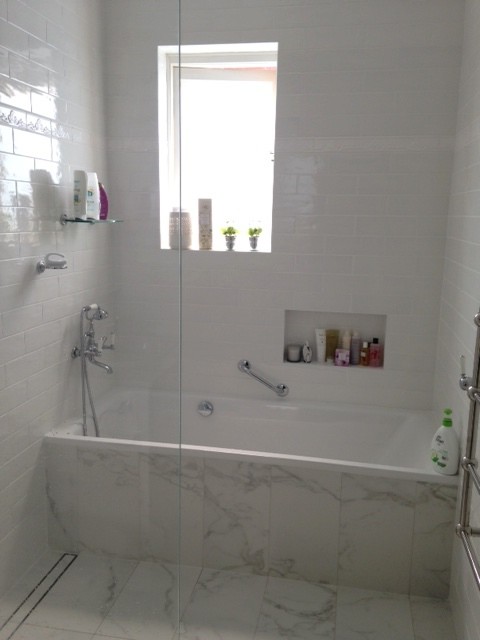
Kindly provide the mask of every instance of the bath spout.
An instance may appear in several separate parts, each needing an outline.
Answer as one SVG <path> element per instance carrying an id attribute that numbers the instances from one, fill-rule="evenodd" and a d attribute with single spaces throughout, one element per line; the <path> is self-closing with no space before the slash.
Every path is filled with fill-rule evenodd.
<path id="1" fill-rule="evenodd" d="M 113 370 L 111 366 L 101 362 L 93 358 L 90 358 L 90 362 L 95 365 L 105 370 L 108 374 L 112 374 Z"/>

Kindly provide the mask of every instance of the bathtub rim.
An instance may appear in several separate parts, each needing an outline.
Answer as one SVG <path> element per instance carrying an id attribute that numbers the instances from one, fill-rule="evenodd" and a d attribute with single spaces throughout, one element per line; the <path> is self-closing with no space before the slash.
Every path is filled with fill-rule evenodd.
<path id="1" fill-rule="evenodd" d="M 152 454 L 152 450 L 162 449 L 165 455 L 180 456 L 184 452 L 195 458 L 231 459 L 258 464 L 312 468 L 356 475 L 362 475 L 415 481 L 441 485 L 459 485 L 459 475 L 443 475 L 427 469 L 391 466 L 323 458 L 271 452 L 192 445 L 184 443 L 173 443 L 109 438 L 66 434 L 53 429 L 44 436 L 44 440 L 68 442 L 68 446 L 79 446 L 84 449 L 90 448 L 93 443 L 97 448 L 110 449 L 134 449 L 138 452 Z"/>

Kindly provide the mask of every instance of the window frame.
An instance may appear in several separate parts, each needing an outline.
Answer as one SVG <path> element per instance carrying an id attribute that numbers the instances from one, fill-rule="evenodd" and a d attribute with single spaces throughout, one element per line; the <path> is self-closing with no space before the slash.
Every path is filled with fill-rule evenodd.
<path id="1" fill-rule="evenodd" d="M 209 69 L 235 73 L 235 69 L 277 69 L 278 61 L 278 42 L 267 43 L 237 43 L 229 45 L 182 45 L 178 47 L 159 47 L 159 84 L 158 88 L 159 102 L 159 161 L 160 183 L 160 224 L 161 248 L 169 249 L 168 234 L 168 217 L 172 206 L 182 206 L 181 173 L 181 127 L 176 127 L 175 122 L 180 120 L 181 108 L 181 84 L 183 72 L 193 76 L 197 73 L 206 76 Z M 271 226 L 264 247 L 267 252 L 271 252 Z M 276 104 L 276 93 L 277 73 L 273 79 L 274 99 Z M 269 210 L 270 221 L 273 226 L 273 211 Z M 191 211 L 192 219 L 197 216 L 197 211 Z M 273 179 L 272 181 L 272 204 L 273 202 Z M 274 149 L 272 149 L 272 162 L 274 158 Z"/>

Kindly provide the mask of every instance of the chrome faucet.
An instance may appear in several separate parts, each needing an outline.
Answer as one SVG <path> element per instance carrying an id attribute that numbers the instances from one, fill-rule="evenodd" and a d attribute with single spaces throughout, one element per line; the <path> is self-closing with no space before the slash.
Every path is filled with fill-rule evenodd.
<path id="1" fill-rule="evenodd" d="M 110 335 L 110 344 L 106 344 L 107 340 L 107 336 L 100 337 L 100 346 L 95 337 L 94 320 L 101 320 L 108 317 L 108 313 L 96 304 L 92 304 L 86 306 L 81 309 L 80 320 L 80 346 L 75 346 L 71 351 L 72 358 L 80 357 L 81 361 L 81 369 L 82 391 L 83 435 L 87 437 L 87 415 L 86 396 L 88 395 L 95 432 L 96 437 L 100 437 L 100 431 L 87 371 L 87 361 L 101 368 L 109 374 L 113 374 L 113 370 L 111 366 L 96 359 L 102 354 L 103 349 L 114 349 L 114 336 L 113 331 Z M 85 321 L 89 322 L 86 330 L 84 329 Z"/>
<path id="2" fill-rule="evenodd" d="M 110 374 L 114 372 L 111 366 L 97 360 L 102 354 L 104 349 L 114 349 L 114 334 L 110 333 L 110 343 L 107 344 L 108 337 L 103 335 L 100 339 L 100 345 L 96 340 L 94 325 L 94 320 L 101 320 L 108 317 L 108 312 L 101 308 L 96 303 L 82 308 L 81 316 L 89 322 L 86 332 L 82 331 L 80 347 L 75 346 L 72 351 L 72 358 L 80 357 L 87 359 L 93 364 L 103 369 Z"/>

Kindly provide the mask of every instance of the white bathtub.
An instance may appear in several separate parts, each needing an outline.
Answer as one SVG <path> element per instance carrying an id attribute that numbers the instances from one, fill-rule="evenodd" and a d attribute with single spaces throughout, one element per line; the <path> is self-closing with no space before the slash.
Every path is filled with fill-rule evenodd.
<path id="1" fill-rule="evenodd" d="M 72 553 L 84 549 L 132 558 L 176 562 L 180 539 L 181 561 L 187 564 L 427 596 L 446 597 L 448 593 L 457 478 L 437 475 L 428 466 L 429 443 L 436 427 L 431 413 L 310 403 L 295 404 L 290 400 L 276 399 L 266 402 L 210 396 L 186 395 L 182 400 L 181 448 L 178 444 L 179 400 L 171 395 L 123 389 L 97 403 L 102 438 L 84 437 L 79 421 L 71 421 L 52 430 L 44 439 L 49 506 L 49 535 L 52 546 Z M 214 414 L 202 418 L 195 409 L 203 398 L 214 403 Z"/>
<path id="2" fill-rule="evenodd" d="M 250 400 L 210 395 L 185 394 L 182 399 L 181 432 L 182 449 L 186 451 L 208 451 L 214 455 L 236 455 L 254 460 L 262 459 L 288 461 L 371 475 L 412 479 L 445 484 L 457 484 L 457 477 L 442 476 L 432 470 L 429 459 L 431 440 L 438 426 L 432 412 L 357 406 L 328 403 L 316 404 L 307 401 L 299 404 L 280 398 L 269 401 Z M 173 394 L 140 390 L 118 389 L 98 403 L 97 411 L 101 438 L 95 440 L 100 447 L 103 441 L 120 440 L 125 443 L 142 442 L 149 444 L 179 445 L 179 398 Z M 81 421 L 71 420 L 52 430 L 50 436 L 82 436 Z M 213 403 L 214 409 L 212 416 L 204 417 L 197 412 L 199 402 L 206 399 Z M 93 426 L 89 420 L 88 435 L 94 436 Z"/>

